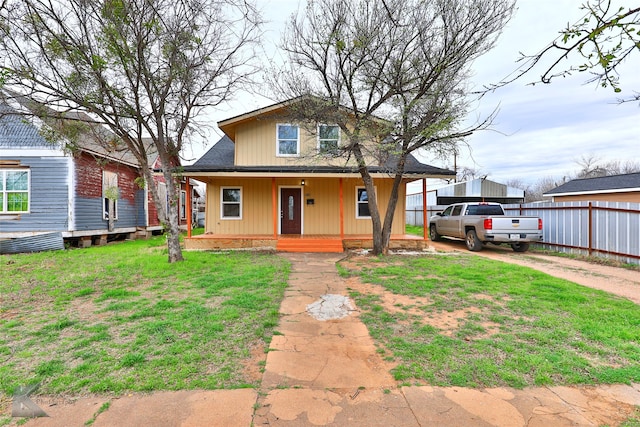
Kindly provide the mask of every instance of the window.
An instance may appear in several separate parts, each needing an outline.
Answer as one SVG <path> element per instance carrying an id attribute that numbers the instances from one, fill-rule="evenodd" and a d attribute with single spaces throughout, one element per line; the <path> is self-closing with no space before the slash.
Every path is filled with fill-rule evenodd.
<path id="1" fill-rule="evenodd" d="M 333 154 L 337 153 L 339 142 L 340 131 L 339 126 L 335 125 L 325 125 L 321 124 L 318 128 L 318 149 L 320 153 Z"/>
<path id="2" fill-rule="evenodd" d="M 450 216 L 451 214 L 452 209 L 453 211 L 453 206 L 449 206 L 442 212 L 441 216 Z"/>
<path id="3" fill-rule="evenodd" d="M 299 129 L 297 125 L 283 124 L 277 124 L 277 156 L 299 156 Z"/>
<path id="4" fill-rule="evenodd" d="M 180 218 L 182 219 L 186 219 L 186 191 L 182 190 L 181 189 L 180 200 Z"/>
<path id="5" fill-rule="evenodd" d="M 103 193 L 103 219 L 108 220 L 112 214 L 109 201 L 113 200 L 113 219 L 118 220 L 118 213 L 117 204 L 119 195 L 118 182 L 118 176 L 116 172 L 103 171 L 103 187 L 102 185 Z"/>
<path id="6" fill-rule="evenodd" d="M 242 219 L 242 188 L 234 187 L 221 187 L 221 219 Z"/>
<path id="7" fill-rule="evenodd" d="M 0 170 L 0 213 L 28 213 L 30 208 L 30 171 L 27 169 L 17 169 L 13 170 L 9 169 Z"/>
<path id="8" fill-rule="evenodd" d="M 471 205 L 467 207 L 466 214 L 469 215 L 504 215 L 502 208 L 498 205 Z"/>
<path id="9" fill-rule="evenodd" d="M 451 216 L 460 216 L 462 209 L 462 205 L 456 205 L 453 210 L 451 214 Z"/>
<path id="10" fill-rule="evenodd" d="M 369 208 L 368 203 L 368 197 L 367 192 L 365 188 L 356 188 L 356 218 L 369 218 L 371 217 Z"/>

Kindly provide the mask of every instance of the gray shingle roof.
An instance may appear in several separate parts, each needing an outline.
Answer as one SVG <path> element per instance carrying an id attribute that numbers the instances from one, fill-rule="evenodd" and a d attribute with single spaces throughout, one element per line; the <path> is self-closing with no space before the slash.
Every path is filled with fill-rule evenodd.
<path id="1" fill-rule="evenodd" d="M 71 112 L 61 113 L 18 94 L 0 91 L 0 149 L 58 149 L 79 150 L 87 152 L 118 162 L 139 166 L 138 161 L 115 136 L 111 131 L 82 112 Z M 55 128 L 61 121 L 65 122 L 67 118 L 83 123 L 87 126 L 71 145 L 67 145 L 68 140 L 50 141 L 42 135 L 40 129 L 44 122 Z M 39 110 L 47 117 L 36 118 Z"/>
<path id="2" fill-rule="evenodd" d="M 230 167 L 234 166 L 235 154 L 234 155 L 235 146 L 232 140 L 228 136 L 224 135 L 220 140 L 199 159 L 192 165 L 186 167 L 201 168 Z"/>
<path id="3" fill-rule="evenodd" d="M 26 117 L 17 114 L 16 110 L 6 105 L 0 104 L 0 149 L 30 148 L 31 149 L 60 149 L 45 139 L 39 132 L 38 128 L 28 121 Z"/>
<path id="4" fill-rule="evenodd" d="M 571 194 L 590 192 L 605 192 L 614 190 L 633 189 L 640 189 L 640 173 L 629 173 L 631 174 L 615 175 L 602 177 L 579 179 L 575 179 L 561 185 L 546 193 L 546 195 Z"/>
<path id="5" fill-rule="evenodd" d="M 273 173 L 284 172 L 327 173 L 358 173 L 357 168 L 353 167 L 325 166 L 235 166 L 234 162 L 235 158 L 234 153 L 235 145 L 231 139 L 225 135 L 197 161 L 192 165 L 183 167 L 186 172 L 238 172 L 242 171 L 247 172 L 269 172 Z M 406 162 L 405 175 L 420 174 L 454 176 L 456 172 L 445 169 L 439 168 L 421 163 L 410 154 Z M 382 167 L 370 168 L 372 172 L 386 172 L 388 168 Z"/>

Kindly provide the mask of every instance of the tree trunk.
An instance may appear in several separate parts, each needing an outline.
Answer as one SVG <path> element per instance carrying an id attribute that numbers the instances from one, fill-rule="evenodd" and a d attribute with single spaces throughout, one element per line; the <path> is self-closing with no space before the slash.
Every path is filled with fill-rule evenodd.
<path id="1" fill-rule="evenodd" d="M 387 209 L 381 233 L 383 246 L 386 250 L 385 253 L 387 253 L 389 248 L 391 231 L 394 218 L 394 215 L 397 204 L 400 186 L 402 183 L 402 176 L 403 172 L 397 172 L 394 179 L 393 185 L 387 207 Z M 402 169 L 404 169 L 404 161 L 402 161 Z"/>
<path id="2" fill-rule="evenodd" d="M 163 168 L 163 176 L 165 179 L 167 191 L 169 215 L 167 216 L 160 198 L 152 172 L 148 167 L 144 171 L 145 179 L 147 183 L 147 188 L 151 193 L 154 204 L 158 213 L 159 220 L 167 233 L 168 260 L 170 263 L 184 260 L 179 240 L 180 234 L 178 219 L 178 201 L 177 180 L 172 174 L 171 168 Z"/>
<path id="3" fill-rule="evenodd" d="M 385 246 L 382 230 L 383 231 L 379 208 L 378 209 L 377 197 L 375 193 L 375 188 L 372 177 L 368 173 L 363 178 L 367 192 L 369 209 L 372 223 L 372 234 L 373 244 L 372 253 L 375 255 L 386 254 L 388 250 L 388 242 Z"/>
<path id="4" fill-rule="evenodd" d="M 114 199 L 108 198 L 108 230 L 110 232 L 114 231 L 115 227 L 115 203 Z"/>
<path id="5" fill-rule="evenodd" d="M 373 179 L 369 173 L 363 154 L 358 145 L 354 145 L 353 152 L 359 165 L 360 165 L 359 170 L 360 173 L 367 192 L 368 204 L 370 214 L 372 223 L 372 236 L 373 244 L 372 253 L 375 255 L 386 254 L 388 249 L 388 241 L 385 247 L 382 231 L 382 225 Z"/>
<path id="6" fill-rule="evenodd" d="M 170 263 L 183 260 L 183 258 L 180 244 L 179 213 L 179 202 L 180 198 L 179 183 L 179 179 L 173 176 L 172 175 L 170 168 L 164 168 L 163 174 L 167 183 L 167 187 L 168 205 L 169 213 L 167 231 L 168 261 Z"/>

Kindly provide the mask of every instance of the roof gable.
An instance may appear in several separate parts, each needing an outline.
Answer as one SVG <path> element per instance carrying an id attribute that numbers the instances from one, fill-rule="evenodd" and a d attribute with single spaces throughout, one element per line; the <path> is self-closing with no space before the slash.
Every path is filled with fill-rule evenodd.
<path id="1" fill-rule="evenodd" d="M 558 195 L 581 194 L 586 193 L 632 191 L 640 191 L 640 173 L 631 173 L 629 174 L 616 175 L 592 178 L 575 179 L 561 185 L 544 194 L 546 195 Z"/>

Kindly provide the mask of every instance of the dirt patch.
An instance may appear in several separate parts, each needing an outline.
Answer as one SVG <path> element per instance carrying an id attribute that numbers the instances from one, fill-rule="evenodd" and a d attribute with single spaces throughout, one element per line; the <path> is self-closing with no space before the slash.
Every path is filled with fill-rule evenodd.
<path id="1" fill-rule="evenodd" d="M 347 287 L 352 290 L 364 295 L 376 295 L 379 299 L 379 305 L 387 312 L 391 314 L 408 314 L 408 319 L 398 321 L 397 333 L 403 333 L 403 325 L 418 321 L 423 325 L 429 325 L 439 330 L 442 335 L 452 337 L 457 333 L 471 315 L 484 313 L 484 309 L 480 307 L 470 307 L 454 311 L 442 310 L 433 311 L 425 308 L 434 303 L 430 298 L 395 294 L 387 290 L 383 286 L 361 282 L 358 277 L 352 277 L 347 280 Z M 474 335 L 473 339 L 480 339 L 489 337 L 499 332 L 499 324 L 488 321 L 480 321 L 476 323 L 486 331 L 481 334 Z M 478 294 L 475 299 L 502 304 L 488 295 Z"/>
<path id="2" fill-rule="evenodd" d="M 267 354 L 265 352 L 265 348 L 263 343 L 258 342 L 249 349 L 250 353 L 250 357 L 243 362 L 243 375 L 247 380 L 248 383 L 258 383 L 261 381 Z"/>
<path id="3" fill-rule="evenodd" d="M 402 313 L 406 313 L 410 315 L 422 316 L 426 313 L 420 307 L 426 306 L 432 304 L 431 298 L 402 295 L 391 293 L 382 286 L 368 283 L 364 283 L 357 277 L 352 277 L 346 280 L 347 288 L 353 290 L 365 295 L 374 295 L 380 297 L 380 305 L 388 312 L 393 314 Z"/>
<path id="4" fill-rule="evenodd" d="M 352 254 L 347 258 L 340 261 L 340 264 L 344 267 L 349 270 L 357 271 L 361 271 L 366 268 L 371 268 L 376 267 L 380 265 L 380 261 L 376 257 L 367 255 L 356 254 Z M 399 262 L 393 263 L 388 263 L 389 260 L 385 261 L 385 265 L 403 265 Z"/>

